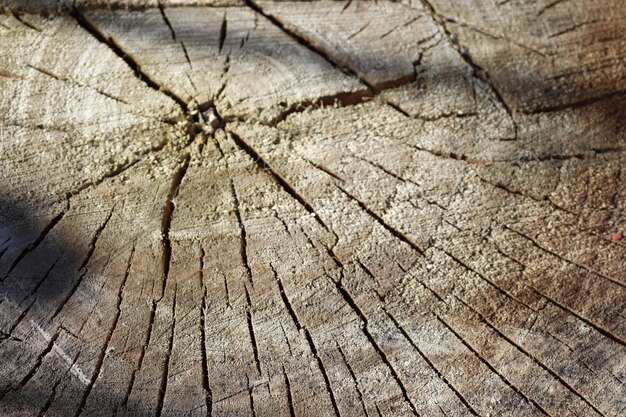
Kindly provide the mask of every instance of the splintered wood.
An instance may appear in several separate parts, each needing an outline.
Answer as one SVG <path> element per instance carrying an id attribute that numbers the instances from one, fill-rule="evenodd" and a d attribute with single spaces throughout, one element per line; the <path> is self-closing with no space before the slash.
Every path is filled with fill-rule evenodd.
<path id="1" fill-rule="evenodd" d="M 602 0 L 467 2 L 436 0 L 313 2 L 142 0 L 0 0 L 0 155 L 0 416 L 322 416 L 495 416 L 624 416 L 626 412 L 626 209 L 626 3 Z"/>

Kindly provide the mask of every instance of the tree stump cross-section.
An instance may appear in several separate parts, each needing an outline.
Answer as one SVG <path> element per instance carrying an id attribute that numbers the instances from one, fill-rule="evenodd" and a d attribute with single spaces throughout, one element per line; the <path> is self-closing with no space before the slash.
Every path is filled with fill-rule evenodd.
<path id="1" fill-rule="evenodd" d="M 626 238 L 626 2 L 527 0 L 457 2 L 446 0 L 359 1 L 163 0 L 0 0 L 0 358 L 0 416 L 495 416 L 622 416 L 626 414 Z"/>

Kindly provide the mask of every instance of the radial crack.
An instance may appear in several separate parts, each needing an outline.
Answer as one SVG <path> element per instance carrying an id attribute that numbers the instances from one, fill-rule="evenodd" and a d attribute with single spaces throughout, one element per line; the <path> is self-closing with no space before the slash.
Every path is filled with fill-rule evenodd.
<path id="1" fill-rule="evenodd" d="M 621 98 L 626 96 L 626 90 L 619 90 L 596 96 L 582 99 L 577 101 L 550 106 L 540 107 L 530 110 L 523 111 L 524 113 L 529 115 L 555 112 L 566 110 L 571 110 L 580 108 L 595 104 L 604 101 Z"/>
<path id="2" fill-rule="evenodd" d="M 200 329 L 200 348 L 202 368 L 202 385 L 205 392 L 205 404 L 208 416 L 212 416 L 212 409 L 213 393 L 211 388 L 209 379 L 206 344 L 206 313 L 207 305 L 206 301 L 207 295 L 207 290 L 204 284 L 204 265 L 205 251 L 201 246 L 199 256 L 199 287 L 200 289 L 204 288 L 204 293 L 201 301 L 199 327 Z"/>
<path id="3" fill-rule="evenodd" d="M 10 387 L 6 390 L 0 391 L 0 401 L 4 398 L 8 392 L 13 391 L 17 391 L 25 386 L 34 376 L 37 372 L 41 366 L 45 357 L 51 352 L 58 337 L 61 331 L 57 331 L 47 340 L 47 344 L 43 351 L 40 352 L 33 367 L 29 371 L 18 383 L 16 386 Z"/>
<path id="4" fill-rule="evenodd" d="M 343 360 L 354 383 L 358 398 L 364 413 L 366 417 L 368 417 L 368 413 L 363 399 L 363 396 L 359 387 L 359 384 L 353 369 L 348 361 L 346 356 L 341 347 L 337 346 L 337 348 Z"/>
<path id="5" fill-rule="evenodd" d="M 47 76 L 59 81 L 72 85 L 84 88 L 90 89 L 108 98 L 123 104 L 128 105 L 130 104 L 123 99 L 106 92 L 100 89 L 63 76 L 56 74 L 49 70 L 42 68 L 40 68 L 30 64 L 27 64 L 27 66 L 40 73 Z"/>
<path id="6" fill-rule="evenodd" d="M 514 385 L 498 371 L 485 359 L 459 334 L 446 322 L 439 315 L 435 314 L 436 319 L 448 329 L 460 342 L 492 372 L 497 376 L 508 386 L 528 403 L 532 405 L 536 408 L 543 414 L 547 416 L 551 415 L 539 404 L 534 399 L 530 398 L 518 388 Z"/>
<path id="7" fill-rule="evenodd" d="M 138 154 L 138 158 L 124 164 L 118 166 L 110 171 L 106 172 L 95 180 L 89 180 L 80 185 L 76 188 L 67 192 L 66 194 L 66 198 L 70 198 L 79 194 L 83 191 L 89 188 L 98 186 L 106 180 L 120 175 L 137 164 L 142 161 L 145 156 L 151 153 L 161 151 L 167 144 L 169 140 L 164 140 L 159 143 L 144 151 Z"/>
<path id="8" fill-rule="evenodd" d="M 172 322 L 168 339 L 167 350 L 163 362 L 163 367 L 161 377 L 159 393 L 157 400 L 155 415 L 157 417 L 162 416 L 164 400 L 166 394 L 168 383 L 170 361 L 173 348 L 175 330 L 177 319 L 176 315 L 177 293 L 177 285 L 175 283 L 172 307 Z"/>
<path id="9" fill-rule="evenodd" d="M 552 202 L 550 198 L 546 195 L 540 196 L 529 192 L 517 190 L 512 187 L 501 182 L 496 182 L 494 183 L 479 176 L 479 179 L 484 183 L 504 191 L 510 194 L 520 196 L 529 199 L 538 203 L 546 203 L 555 209 L 561 211 L 571 214 L 576 214 L 571 211 Z"/>
<path id="10" fill-rule="evenodd" d="M 290 381 L 283 365 L 283 373 L 285 384 L 288 405 L 289 409 L 289 413 L 290 417 L 296 417 L 294 406 L 293 397 L 291 389 Z"/>
<path id="11" fill-rule="evenodd" d="M 162 252 L 162 283 L 160 296 L 157 300 L 157 303 L 164 296 L 170 268 L 172 250 L 170 236 L 170 231 L 173 213 L 176 207 L 176 199 L 179 193 L 180 187 L 188 168 L 191 156 L 187 154 L 182 163 L 178 168 L 174 175 L 166 201 L 163 209 L 163 213 L 161 222 Z"/>
<path id="12" fill-rule="evenodd" d="M 220 29 L 220 34 L 218 44 L 218 52 L 222 53 L 221 52 L 225 42 L 227 34 L 227 13 L 225 10 L 223 17 L 222 23 Z"/>
<path id="13" fill-rule="evenodd" d="M 391 363 L 387 355 L 376 341 L 370 332 L 368 326 L 368 319 L 358 306 L 349 293 L 343 286 L 341 283 L 331 279 L 337 289 L 350 308 L 355 312 L 357 316 L 363 323 L 362 331 L 374 349 L 378 354 L 382 361 L 389 370 L 394 380 L 399 387 L 406 403 L 407 403 L 414 415 L 420 416 L 415 406 L 409 397 L 408 392 L 396 370 Z"/>
<path id="14" fill-rule="evenodd" d="M 341 191 L 350 199 L 356 202 L 360 208 L 376 221 L 380 225 L 393 235 L 395 237 L 408 245 L 417 252 L 422 255 L 424 254 L 424 250 L 419 247 L 403 233 L 390 225 L 376 213 L 370 209 L 361 201 L 354 196 L 349 193 L 343 188 L 337 184 L 337 188 Z"/>
<path id="15" fill-rule="evenodd" d="M 165 9 L 160 1 L 158 3 L 158 8 L 164 22 L 170 31 L 172 36 L 172 40 L 179 43 L 182 49 L 190 68 L 193 69 L 191 61 L 187 50 L 182 40 L 178 41 L 176 33 L 172 25 L 165 12 Z M 193 86 L 193 82 L 190 78 L 190 81 Z M 195 84 L 194 87 L 195 90 Z"/>
<path id="16" fill-rule="evenodd" d="M 90 243 L 88 252 L 84 260 L 80 265 L 79 269 L 83 269 L 89 262 L 95 250 L 96 246 L 101 234 L 106 227 L 112 216 L 115 207 L 112 207 L 108 215 L 102 223 L 96 230 L 92 239 Z"/>
<path id="17" fill-rule="evenodd" d="M 137 78 L 154 90 L 163 93 L 178 104 L 184 113 L 188 113 L 188 107 L 186 101 L 181 98 L 168 88 L 158 82 L 142 70 L 141 65 L 118 43 L 112 37 L 108 36 L 103 32 L 93 23 L 82 14 L 77 8 L 72 8 L 71 15 L 75 18 L 79 25 L 96 39 L 107 46 L 130 67 Z"/>
<path id="18" fill-rule="evenodd" d="M 76 292 L 80 286 L 89 271 L 85 268 L 92 256 L 95 250 L 98 239 L 108 223 L 112 215 L 114 208 L 114 206 L 107 217 L 98 228 L 95 233 L 86 256 L 78 270 L 84 269 L 83 273 L 81 273 L 75 283 L 56 309 L 51 317 L 51 320 L 55 319 L 61 312 Z M 40 281 L 42 284 L 45 278 Z"/>
<path id="19" fill-rule="evenodd" d="M 274 279 L 276 283 L 279 290 L 280 295 L 284 305 L 297 330 L 299 331 L 304 327 L 300 323 L 296 314 L 286 294 L 282 281 L 278 275 L 272 264 L 270 262 L 270 267 L 273 273 Z"/>
<path id="20" fill-rule="evenodd" d="M 387 310 L 386 307 L 382 307 L 387 317 L 393 322 L 395 326 L 415 350 L 426 362 L 433 370 L 438 377 L 440 379 L 450 388 L 465 407 L 469 410 L 471 414 L 476 416 L 480 415 L 476 411 L 463 396 L 441 372 L 434 364 L 431 360 L 417 345 L 407 332 Z"/>
<path id="21" fill-rule="evenodd" d="M 299 332 L 304 334 L 309 347 L 309 349 L 315 358 L 325 383 L 326 389 L 329 394 L 332 406 L 336 416 L 339 417 L 340 413 L 337 404 L 326 369 L 318 353 L 315 345 L 308 329 L 300 324 L 300 322 L 284 290 L 283 284 L 273 266 L 270 264 L 276 282 L 282 299 L 294 324 Z"/>
<path id="22" fill-rule="evenodd" d="M 582 269 L 589 273 L 600 277 L 611 282 L 619 287 L 626 288 L 626 283 L 620 281 L 615 278 L 606 275 L 596 270 L 585 265 L 571 260 L 564 257 L 540 244 L 537 240 L 518 231 L 506 225 L 503 225 L 504 228 L 530 241 L 532 245 L 543 252 L 553 256 L 565 263 Z"/>
<path id="23" fill-rule="evenodd" d="M 454 297 L 471 311 L 477 315 L 479 319 L 521 353 L 528 358 L 554 378 L 569 391 L 580 399 L 601 416 L 603 413 L 591 403 L 572 386 L 555 372 L 530 353 L 526 351 L 523 347 L 507 336 L 488 320 L 478 311 L 461 299 L 455 296 Z"/>
<path id="24" fill-rule="evenodd" d="M 247 303 L 246 316 L 247 325 L 250 339 L 253 351 L 253 355 L 257 372 L 259 376 L 262 376 L 261 368 L 260 363 L 258 352 L 258 346 L 256 340 L 256 335 L 254 330 L 254 326 L 251 313 L 252 305 L 249 293 L 247 288 L 244 284 L 244 289 Z"/>
<path id="25" fill-rule="evenodd" d="M 123 300 L 123 293 L 128 277 L 129 277 L 133 259 L 135 252 L 135 244 L 133 244 L 127 263 L 127 267 L 123 278 L 118 288 L 117 297 L 116 310 L 114 318 L 100 351 L 97 363 L 93 370 L 92 375 L 83 395 L 76 413 L 75 417 L 78 417 L 83 411 L 89 396 L 101 372 L 104 361 L 109 349 L 108 348 L 117 325 L 121 314 L 121 304 Z"/>
<path id="26" fill-rule="evenodd" d="M 341 71 L 358 79 L 371 90 L 374 91 L 373 86 L 369 84 L 369 82 L 360 76 L 353 70 L 345 65 L 340 64 L 336 59 L 332 57 L 330 53 L 319 46 L 312 43 L 307 39 L 294 31 L 288 28 L 278 19 L 274 16 L 266 12 L 255 2 L 251 0 L 244 0 L 246 4 L 253 10 L 264 17 L 283 32 L 298 43 L 322 58 L 328 62 L 334 67 Z"/>
<path id="27" fill-rule="evenodd" d="M 277 172 L 260 156 L 254 148 L 253 148 L 239 136 L 233 132 L 229 130 L 230 135 L 235 143 L 258 165 L 261 170 L 269 174 L 288 194 L 302 205 L 315 219 L 319 224 L 327 230 L 329 230 L 328 226 L 323 221 L 315 211 L 311 204 L 307 202 L 305 198 L 301 195 Z"/>
<path id="28" fill-rule="evenodd" d="M 488 72 L 475 62 L 467 49 L 461 46 L 455 36 L 447 28 L 445 20 L 437 12 L 429 0 L 420 0 L 425 9 L 445 37 L 452 48 L 458 53 L 461 58 L 472 70 L 472 75 L 478 80 L 488 86 L 500 105 L 505 111 L 509 117 L 514 127 L 514 137 L 510 140 L 517 140 L 518 134 L 518 128 L 515 116 L 513 110 L 495 85 L 491 80 Z"/>
<path id="29" fill-rule="evenodd" d="M 15 259 L 8 271 L 4 277 L 1 281 L 4 281 L 14 269 L 24 258 L 27 255 L 38 247 L 52 230 L 63 218 L 70 208 L 70 202 L 68 198 L 66 201 L 66 207 L 49 222 L 35 239 L 24 249 L 20 253 Z"/>
<path id="30" fill-rule="evenodd" d="M 231 178 L 230 186 L 234 204 L 234 209 L 240 233 L 240 254 L 242 261 L 244 267 L 246 271 L 246 276 L 249 283 L 253 286 L 252 274 L 251 269 L 248 262 L 247 247 L 247 238 L 246 229 L 241 217 L 240 207 L 239 200 L 233 180 Z"/>

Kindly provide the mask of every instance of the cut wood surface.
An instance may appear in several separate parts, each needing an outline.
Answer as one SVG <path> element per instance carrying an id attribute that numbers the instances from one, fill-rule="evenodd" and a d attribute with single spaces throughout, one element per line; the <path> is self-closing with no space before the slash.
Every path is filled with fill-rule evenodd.
<path id="1" fill-rule="evenodd" d="M 439 0 L 310 2 L 142 0 L 0 0 L 0 318 L 0 416 L 404 416 L 622 416 L 626 414 L 626 237 L 626 3 L 622 1 L 459 1 Z"/>

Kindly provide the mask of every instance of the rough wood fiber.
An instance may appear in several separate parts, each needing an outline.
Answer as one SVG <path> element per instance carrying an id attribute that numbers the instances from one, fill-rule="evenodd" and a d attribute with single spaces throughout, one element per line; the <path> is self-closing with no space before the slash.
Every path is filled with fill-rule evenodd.
<path id="1" fill-rule="evenodd" d="M 240 6 L 245 4 L 244 0 L 0 0 L 0 8 L 5 8 L 15 12 L 38 13 L 49 11 L 57 13 L 70 10 L 76 7 L 84 9 L 113 9 L 136 10 L 144 10 L 152 8 L 167 7 L 204 6 L 215 7 L 226 6 Z"/>
<path id="2" fill-rule="evenodd" d="M 5 2 L 0 19 L 0 204 L 0 415 L 311 416 L 481 415 L 620 416 L 626 412 L 626 247 L 620 233 L 625 233 L 626 7 L 620 2 L 494 2 L 402 1 L 195 3 L 173 2 Z"/>
<path id="3" fill-rule="evenodd" d="M 86 19 L 122 50 L 131 56 L 147 75 L 162 82 L 164 87 L 175 92 L 187 103 L 194 99 L 203 111 L 212 103 L 224 118 L 258 119 L 269 122 L 291 106 L 325 97 L 331 98 L 341 93 L 348 94 L 362 89 L 357 79 L 338 71 L 328 62 L 313 52 L 301 46 L 279 28 L 249 8 L 232 7 L 228 8 L 190 8 L 151 9 L 146 11 L 126 12 L 95 11 L 86 13 Z"/>

